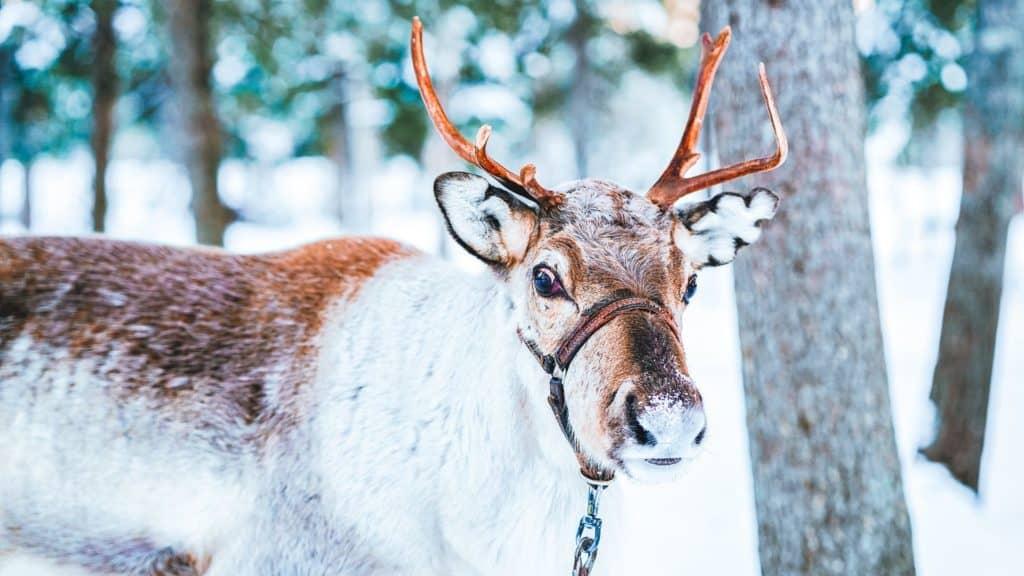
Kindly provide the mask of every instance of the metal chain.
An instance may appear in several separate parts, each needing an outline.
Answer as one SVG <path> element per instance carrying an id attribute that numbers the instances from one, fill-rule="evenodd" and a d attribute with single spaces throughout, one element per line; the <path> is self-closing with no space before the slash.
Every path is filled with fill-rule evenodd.
<path id="1" fill-rule="evenodd" d="M 572 576 L 589 576 L 596 559 L 600 543 L 602 522 L 598 514 L 600 495 L 608 485 L 588 482 L 588 494 L 587 513 L 581 518 L 576 535 L 576 546 Z"/>

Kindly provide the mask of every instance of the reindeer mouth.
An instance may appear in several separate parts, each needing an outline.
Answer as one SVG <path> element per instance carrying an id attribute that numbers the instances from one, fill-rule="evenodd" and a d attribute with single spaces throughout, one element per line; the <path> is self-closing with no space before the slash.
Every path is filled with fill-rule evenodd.
<path id="1" fill-rule="evenodd" d="M 682 461 L 682 458 L 651 458 L 643 460 L 647 463 L 658 466 L 671 466 L 677 464 Z"/>
<path id="2" fill-rule="evenodd" d="M 620 471 L 633 480 L 644 484 L 653 483 L 671 482 L 677 480 L 684 472 L 691 458 L 685 457 L 638 458 L 622 460 L 620 464 Z"/>

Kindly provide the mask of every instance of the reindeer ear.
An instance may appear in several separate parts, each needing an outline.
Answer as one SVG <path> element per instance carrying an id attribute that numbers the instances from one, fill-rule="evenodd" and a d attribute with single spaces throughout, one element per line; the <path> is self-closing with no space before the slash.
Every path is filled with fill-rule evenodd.
<path id="1" fill-rule="evenodd" d="M 449 231 L 456 241 L 471 254 L 490 264 L 509 266 L 518 262 L 523 258 L 536 231 L 538 220 L 536 212 L 511 193 L 491 185 L 486 179 L 473 174 L 462 172 L 450 172 L 437 177 L 434 186 L 436 199 L 446 220 Z"/>
<path id="2" fill-rule="evenodd" d="M 717 266 L 731 262 L 739 249 L 759 239 L 761 223 L 775 216 L 780 197 L 765 188 L 757 188 L 747 195 L 729 192 L 719 194 L 708 200 L 692 204 L 687 204 L 675 209 L 675 216 L 678 223 L 674 236 L 675 243 L 695 266 Z"/>

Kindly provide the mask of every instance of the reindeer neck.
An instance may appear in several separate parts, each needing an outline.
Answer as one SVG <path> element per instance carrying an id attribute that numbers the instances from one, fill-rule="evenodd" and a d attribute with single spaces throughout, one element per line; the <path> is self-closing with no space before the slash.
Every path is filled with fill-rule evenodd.
<path id="1" fill-rule="evenodd" d="M 320 405 L 327 407 L 325 438 L 334 443 L 366 426 L 388 432 L 398 467 L 412 466 L 435 473 L 443 484 L 458 485 L 459 478 L 492 479 L 497 487 L 528 470 L 530 474 L 557 477 L 571 484 L 578 480 L 574 461 L 546 404 L 547 377 L 516 336 L 517 316 L 503 284 L 489 274 L 469 275 L 448 264 L 423 257 L 391 264 L 362 288 L 360 297 L 343 309 L 325 333 L 321 357 Z M 341 450 L 359 451 L 358 444 Z"/>
<path id="2" fill-rule="evenodd" d="M 393 282 L 380 282 L 404 296 L 393 321 L 409 328 L 400 354 L 389 362 L 410 367 L 408 381 L 382 384 L 422 390 L 412 401 L 421 421 L 431 423 L 411 432 L 403 425 L 397 435 L 411 439 L 402 455 L 423 460 L 413 466 L 419 473 L 400 479 L 413 489 L 430 492 L 444 521 L 444 539 L 474 566 L 522 566 L 524 557 L 543 559 L 539 571 L 555 558 L 559 564 L 570 564 L 571 540 L 587 491 L 579 476 L 576 461 L 546 403 L 548 378 L 516 335 L 517 316 L 504 285 L 488 273 L 473 277 L 432 262 Z M 530 530 L 523 530 L 522 518 L 530 518 Z M 432 500 L 419 494 L 417 502 Z M 492 527 L 484 534 L 480 530 L 483 525 Z"/>

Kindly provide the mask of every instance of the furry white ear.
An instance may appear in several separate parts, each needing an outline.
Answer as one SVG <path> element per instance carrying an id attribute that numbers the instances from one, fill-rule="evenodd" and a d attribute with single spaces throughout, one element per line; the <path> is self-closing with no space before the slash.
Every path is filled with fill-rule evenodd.
<path id="1" fill-rule="evenodd" d="M 538 221 L 535 211 L 511 193 L 491 185 L 484 177 L 464 172 L 449 172 L 438 177 L 434 183 L 435 196 L 444 216 L 450 233 L 459 244 L 469 252 L 489 264 L 507 266 L 515 264 L 523 258 L 536 232 Z"/>
<path id="2" fill-rule="evenodd" d="M 759 239 L 761 223 L 775 216 L 780 197 L 765 188 L 756 188 L 747 195 L 729 192 L 719 194 L 706 201 L 681 206 L 675 209 L 675 215 L 678 222 L 673 240 L 694 266 L 717 266 L 731 262 L 739 250 Z"/>

